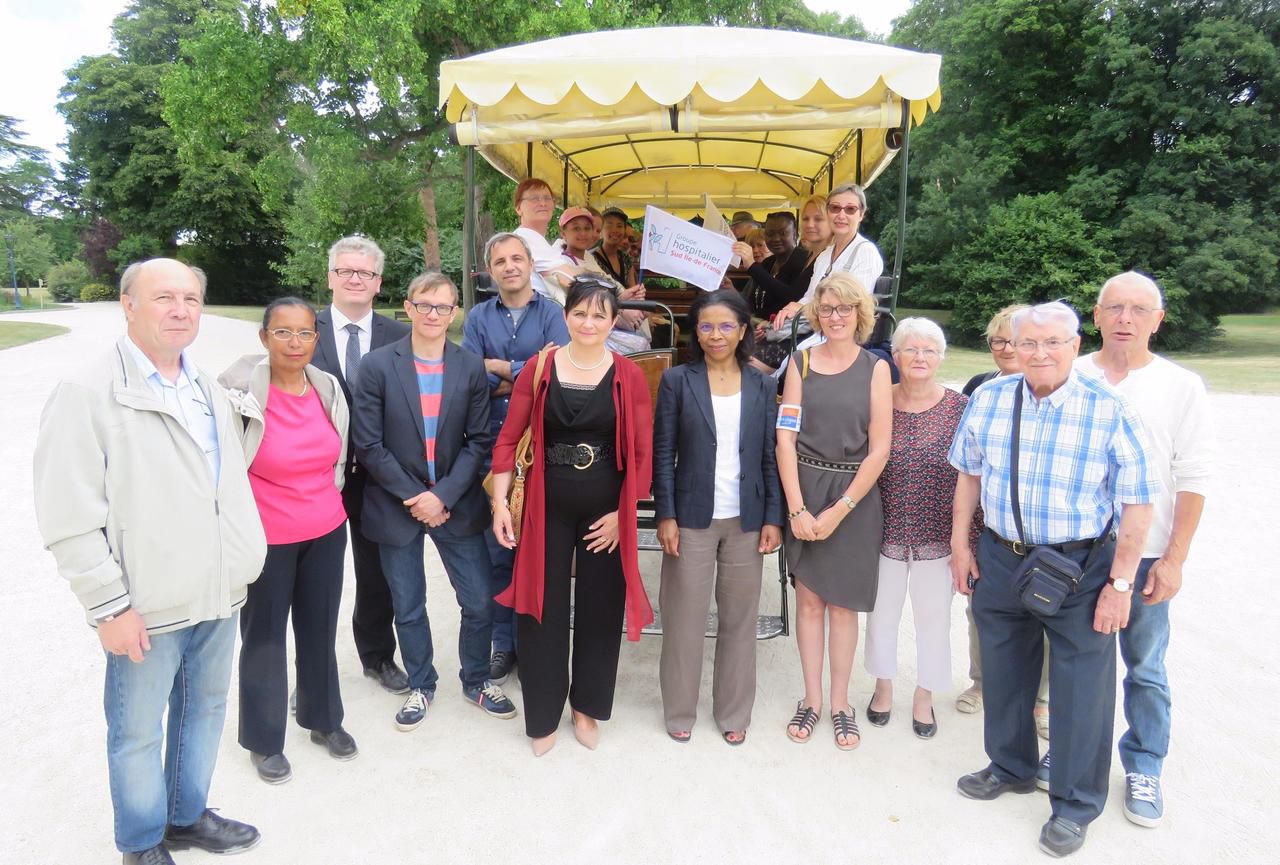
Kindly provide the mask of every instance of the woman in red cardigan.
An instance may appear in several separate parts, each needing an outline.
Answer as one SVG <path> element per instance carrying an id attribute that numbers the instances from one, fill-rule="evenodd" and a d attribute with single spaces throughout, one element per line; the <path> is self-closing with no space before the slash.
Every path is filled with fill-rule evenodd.
<path id="1" fill-rule="evenodd" d="M 618 315 L 618 302 L 610 283 L 591 277 L 577 277 L 570 286 L 564 309 L 571 342 L 561 350 L 550 349 L 540 380 L 534 381 L 537 363 L 527 363 L 513 386 L 508 414 L 493 453 L 493 531 L 500 544 L 516 550 L 512 584 L 496 600 L 516 611 L 526 729 L 537 757 L 552 748 L 567 696 L 578 741 L 591 750 L 598 744 L 598 722 L 611 716 L 621 638 L 619 626 L 625 610 L 627 638 L 638 641 L 642 628 L 654 619 L 638 568 L 636 505 L 650 490 L 652 462 L 652 412 L 648 384 L 636 364 L 606 349 L 605 341 Z M 534 461 L 526 479 L 526 500 L 517 547 L 507 500 L 518 439 L 531 424 Z M 571 669 L 569 629 L 571 573 L 576 554 L 575 622 Z"/>

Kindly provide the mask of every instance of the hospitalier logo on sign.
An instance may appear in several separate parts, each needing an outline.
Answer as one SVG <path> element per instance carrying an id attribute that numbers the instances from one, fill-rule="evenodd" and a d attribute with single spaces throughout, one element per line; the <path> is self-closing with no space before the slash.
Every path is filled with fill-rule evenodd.
<path id="1" fill-rule="evenodd" d="M 656 252 L 662 254 L 667 254 L 671 244 L 671 238 L 670 233 L 663 230 L 658 226 L 653 224 L 649 224 L 647 237 L 648 247 L 650 251 Z"/>

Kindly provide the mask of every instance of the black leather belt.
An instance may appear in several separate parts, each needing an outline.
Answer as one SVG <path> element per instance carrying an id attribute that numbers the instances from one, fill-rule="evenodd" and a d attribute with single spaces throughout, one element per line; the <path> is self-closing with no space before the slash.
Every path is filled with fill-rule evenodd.
<path id="1" fill-rule="evenodd" d="M 1020 542 L 1007 540 L 988 528 L 987 532 L 1001 545 L 1020 556 L 1025 556 L 1035 548 L 1044 547 L 1063 553 L 1087 549 L 1094 545 L 1096 539 L 1087 539 L 1054 544 L 1024 544 Z"/>
<path id="2" fill-rule="evenodd" d="M 546 465 L 568 465 L 580 470 L 586 469 L 598 461 L 604 462 L 613 458 L 614 454 L 614 446 L 610 444 L 594 446 L 583 443 L 577 444 L 556 444 L 546 447 L 544 451 L 544 460 Z"/>
<path id="3" fill-rule="evenodd" d="M 797 462 L 801 464 L 822 470 L 835 472 L 850 473 L 856 473 L 860 466 L 860 462 L 846 463 L 834 462 L 817 459 L 803 454 L 797 454 Z"/>

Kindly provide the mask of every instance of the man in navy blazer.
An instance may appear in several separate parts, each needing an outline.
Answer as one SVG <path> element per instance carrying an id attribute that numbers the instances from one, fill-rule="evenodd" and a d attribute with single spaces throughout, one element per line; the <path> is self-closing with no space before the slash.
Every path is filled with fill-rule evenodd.
<path id="1" fill-rule="evenodd" d="M 328 251 L 328 283 L 333 295 L 332 304 L 317 314 L 318 345 L 312 364 L 336 377 L 350 407 L 360 360 L 372 350 L 397 341 L 410 333 L 407 325 L 372 311 L 379 290 L 385 257 L 381 249 L 369 238 L 355 236 L 340 238 Z M 398 694 L 408 691 L 408 678 L 394 661 L 396 647 L 391 596 L 375 542 L 367 540 L 361 532 L 365 472 L 356 459 L 354 447 L 348 447 L 343 500 L 348 519 L 356 582 L 355 601 L 352 623 L 355 644 L 366 676 L 377 680 L 386 691 Z"/>
<path id="2" fill-rule="evenodd" d="M 424 719 L 437 687 L 430 625 L 425 606 L 424 534 L 430 536 L 462 608 L 459 638 L 460 674 L 465 698 L 496 718 L 515 718 L 515 706 L 489 678 L 489 652 L 494 604 L 489 589 L 490 562 L 483 534 L 491 519 L 480 480 L 494 439 L 489 429 L 489 386 L 482 358 L 447 341 L 447 330 L 457 314 L 457 288 L 443 274 L 428 272 L 409 284 L 405 306 L 412 322 L 411 335 L 371 353 L 362 361 L 352 416 L 352 438 L 361 464 L 368 470 L 363 505 L 365 537 L 376 543 L 391 591 L 396 627 L 411 690 L 395 719 L 399 730 L 414 730 Z"/>

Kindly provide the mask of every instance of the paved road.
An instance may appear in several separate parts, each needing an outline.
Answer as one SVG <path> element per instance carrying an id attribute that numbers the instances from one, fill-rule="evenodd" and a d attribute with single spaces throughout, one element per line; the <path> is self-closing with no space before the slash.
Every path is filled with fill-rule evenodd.
<path id="1" fill-rule="evenodd" d="M 814 742 L 800 748 L 786 740 L 782 729 L 801 690 L 798 657 L 788 638 L 760 644 L 760 694 L 748 743 L 733 750 L 720 741 L 710 717 L 710 641 L 701 719 L 691 743 L 679 746 L 664 736 L 657 686 L 657 638 L 623 648 L 615 720 L 604 725 L 600 750 L 589 754 L 562 728 L 560 744 L 543 760 L 530 757 L 521 722 L 491 720 L 463 702 L 451 679 L 456 665 L 457 608 L 433 555 L 429 553 L 429 593 L 442 687 L 428 722 L 412 734 L 397 733 L 391 722 L 399 701 L 361 677 L 348 626 L 340 626 L 338 647 L 348 727 L 362 747 L 358 760 L 337 764 L 293 728 L 286 747 L 296 778 L 280 788 L 261 784 L 236 741 L 237 698 L 234 683 L 211 804 L 262 827 L 265 842 L 243 860 L 271 865 L 346 863 L 674 863 L 1021 863 L 1042 861 L 1034 842 L 1049 809 L 1043 793 L 977 804 L 954 792 L 955 778 L 984 765 L 980 718 L 954 712 L 953 694 L 964 686 L 966 640 L 961 601 L 953 605 L 954 691 L 938 698 L 939 737 L 926 743 L 912 737 L 908 713 L 915 652 L 908 627 L 902 639 L 902 671 L 893 720 L 885 730 L 864 726 L 864 744 L 852 754 L 836 751 L 825 716 Z M 1122 776 L 1116 760 L 1109 809 L 1093 827 L 1079 863 L 1269 862 L 1280 845 L 1275 767 L 1280 764 L 1280 740 L 1271 729 L 1280 703 L 1274 644 L 1280 623 L 1277 469 L 1280 465 L 1280 398 L 1213 395 L 1221 445 L 1220 470 L 1173 616 L 1174 744 L 1164 777 L 1168 819 L 1157 831 L 1134 828 L 1121 815 Z M 0 563 L 0 609 L 5 615 L 0 673 L 8 757 L 0 786 L 4 831 L 0 863 L 66 865 L 113 862 L 101 705 L 102 659 L 98 644 L 37 538 L 31 504 L 31 457 L 40 408 L 58 376 L 99 356 L 123 330 L 114 303 L 23 317 L 70 326 L 69 334 L 0 352 Z M 215 372 L 258 344 L 253 324 L 209 316 L 192 351 L 203 368 Z M 852 699 L 861 717 L 873 684 L 858 664 Z M 214 861 L 201 853 L 179 854 L 179 862 Z M 352 580 L 348 577 L 343 616 L 350 612 Z"/>

